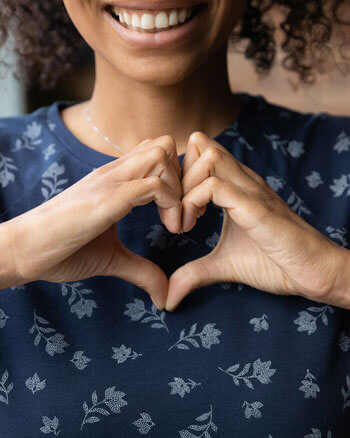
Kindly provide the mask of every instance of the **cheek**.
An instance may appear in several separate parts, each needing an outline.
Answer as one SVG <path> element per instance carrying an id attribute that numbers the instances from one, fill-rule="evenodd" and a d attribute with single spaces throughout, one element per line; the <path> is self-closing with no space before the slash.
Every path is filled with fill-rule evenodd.
<path id="1" fill-rule="evenodd" d="M 246 5 L 246 0 L 219 0 L 213 3 L 213 10 L 212 17 L 211 30 L 210 34 L 214 40 L 211 45 L 220 46 L 224 42 L 228 40 L 233 30 L 237 25 L 240 21 L 243 15 Z"/>
<path id="2" fill-rule="evenodd" d="M 97 0 L 63 0 L 67 12 L 71 20 L 78 31 L 87 43 L 94 49 L 103 41 L 102 17 L 101 8 Z"/>

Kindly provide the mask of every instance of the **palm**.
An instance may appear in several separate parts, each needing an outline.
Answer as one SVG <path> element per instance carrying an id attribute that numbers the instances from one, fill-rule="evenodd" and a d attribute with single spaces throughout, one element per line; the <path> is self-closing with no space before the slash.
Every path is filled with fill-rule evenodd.
<path id="1" fill-rule="evenodd" d="M 91 277 L 97 275 L 108 275 L 108 269 L 117 258 L 117 254 L 121 254 L 123 247 L 117 235 L 115 224 L 100 235 L 82 247 L 74 253 L 49 270 L 45 276 L 45 280 L 54 282 L 71 281 L 75 281 L 79 279 Z"/>
<path id="2" fill-rule="evenodd" d="M 280 266 L 266 254 L 256 242 L 249 236 L 248 232 L 244 230 L 231 219 L 227 210 L 224 208 L 224 220 L 220 238 L 218 244 L 208 256 L 208 261 L 215 262 L 215 269 L 219 268 L 220 281 L 232 281 L 238 283 L 250 284 L 253 287 L 265 290 L 274 293 L 279 292 L 285 288 L 285 276 Z"/>

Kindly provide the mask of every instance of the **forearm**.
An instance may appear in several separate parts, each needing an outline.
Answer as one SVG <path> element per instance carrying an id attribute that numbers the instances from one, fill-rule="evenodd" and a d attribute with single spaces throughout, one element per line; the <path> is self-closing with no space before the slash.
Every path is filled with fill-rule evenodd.
<path id="1" fill-rule="evenodd" d="M 16 261 L 15 256 L 15 249 L 14 240 L 16 237 L 14 232 L 14 228 L 10 222 L 7 222 L 0 224 L 0 289 L 3 289 L 21 284 L 23 283 L 23 280 L 17 271 Z"/>

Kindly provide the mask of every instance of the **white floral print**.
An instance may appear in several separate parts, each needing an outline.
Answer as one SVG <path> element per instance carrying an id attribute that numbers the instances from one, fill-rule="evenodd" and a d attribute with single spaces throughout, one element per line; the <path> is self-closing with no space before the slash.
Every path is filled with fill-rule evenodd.
<path id="1" fill-rule="evenodd" d="M 320 430 L 316 428 L 312 428 L 312 433 L 310 434 L 305 435 L 304 438 L 322 438 L 322 435 L 321 430 Z M 332 434 L 330 430 L 329 430 L 326 435 L 325 438 L 332 438 Z"/>
<path id="2" fill-rule="evenodd" d="M 197 383 L 193 380 L 189 378 L 188 377 L 188 382 L 185 382 L 182 378 L 176 377 L 174 377 L 174 381 L 169 383 L 170 387 L 171 385 L 171 390 L 170 395 L 173 395 L 178 394 L 182 399 L 186 393 L 190 393 L 193 388 L 197 386 L 201 385 L 201 383 Z"/>
<path id="3" fill-rule="evenodd" d="M 45 201 L 46 201 L 63 190 L 62 186 L 68 182 L 68 179 L 59 179 L 59 177 L 65 173 L 65 164 L 60 165 L 56 162 L 53 162 L 49 167 L 42 175 L 41 181 L 43 186 L 41 189 L 42 196 L 43 196 Z"/>
<path id="4" fill-rule="evenodd" d="M 333 185 L 328 186 L 332 189 L 330 190 L 334 192 L 333 197 L 339 197 L 343 195 L 344 193 L 347 197 L 348 196 L 350 195 L 350 174 L 346 175 L 347 174 L 343 174 L 340 178 L 336 179 L 338 178 L 333 179 Z"/>
<path id="5" fill-rule="evenodd" d="M 287 201 L 287 203 L 291 208 L 293 211 L 299 215 L 303 215 L 301 214 L 303 213 L 308 215 L 311 214 L 310 210 L 304 206 L 304 201 L 294 192 L 293 191 Z"/>
<path id="6" fill-rule="evenodd" d="M 84 425 L 88 423 L 95 423 L 100 421 L 101 419 L 97 416 L 98 414 L 106 416 L 110 415 L 112 413 L 121 413 L 121 407 L 125 406 L 129 403 L 122 398 L 126 396 L 125 392 L 120 391 L 116 391 L 115 386 L 113 386 L 106 389 L 104 395 L 104 399 L 99 402 L 98 401 L 97 391 L 93 392 L 91 397 L 92 401 L 92 405 L 90 409 L 86 401 L 84 401 L 83 405 L 83 409 L 85 414 L 81 425 L 80 430 L 82 430 Z M 104 408 L 100 407 L 104 404 Z M 108 408 L 109 410 L 105 409 Z"/>
<path id="7" fill-rule="evenodd" d="M 138 428 L 138 432 L 143 435 L 148 434 L 148 433 L 152 428 L 155 424 L 152 420 L 150 415 L 147 413 L 140 413 L 140 418 L 133 422 L 132 424 L 136 426 Z"/>
<path id="8" fill-rule="evenodd" d="M 2 376 L 0 382 L 0 402 L 2 402 L 8 405 L 9 403 L 9 394 L 13 388 L 14 387 L 13 382 L 7 384 L 7 379 L 8 381 L 9 374 L 7 370 L 6 369 Z"/>
<path id="9" fill-rule="evenodd" d="M 1 308 L 0 310 L 0 329 L 4 328 L 9 317 L 5 313 Z"/>
<path id="10" fill-rule="evenodd" d="M 64 353 L 64 349 L 69 345 L 64 339 L 64 334 L 57 333 L 51 336 L 45 336 L 45 334 L 50 333 L 56 332 L 56 330 L 46 326 L 50 323 L 46 319 L 36 314 L 36 310 L 34 308 L 34 325 L 30 328 L 29 333 L 33 334 L 36 333 L 36 336 L 34 340 L 34 345 L 38 346 L 42 338 L 46 343 L 45 351 L 51 356 L 54 356 L 55 353 L 60 354 Z"/>
<path id="11" fill-rule="evenodd" d="M 349 408 L 350 406 L 350 377 L 348 374 L 346 377 L 346 383 L 347 387 L 345 389 L 342 385 L 341 389 L 341 393 L 344 399 L 343 407 L 343 411 L 347 408 Z"/>
<path id="12" fill-rule="evenodd" d="M 49 131 L 54 131 L 56 129 L 57 125 L 54 123 L 50 121 L 47 121 L 49 129 L 51 130 Z"/>
<path id="13" fill-rule="evenodd" d="M 244 409 L 244 414 L 245 418 L 249 419 L 252 418 L 256 418 L 258 419 L 262 417 L 262 414 L 260 410 L 264 405 L 261 402 L 257 401 L 250 403 L 246 402 L 245 400 L 242 406 Z"/>
<path id="14" fill-rule="evenodd" d="M 212 248 L 215 248 L 218 243 L 219 239 L 220 239 L 220 235 L 216 232 L 215 232 L 205 240 L 205 244 L 208 246 Z"/>
<path id="15" fill-rule="evenodd" d="M 61 283 L 61 292 L 63 296 L 67 296 L 70 291 L 70 295 L 68 303 L 71 307 L 71 312 L 76 314 L 79 320 L 84 316 L 91 317 L 93 312 L 93 309 L 97 309 L 98 307 L 95 300 L 90 299 L 86 299 L 86 295 L 89 295 L 93 293 L 93 290 L 84 288 L 79 290 L 79 287 L 84 284 L 81 282 L 76 282 L 72 284 L 66 283 Z M 73 304 L 74 300 L 76 302 Z"/>
<path id="16" fill-rule="evenodd" d="M 267 175 L 266 180 L 267 184 L 276 192 L 280 191 L 278 190 L 284 187 L 285 183 L 286 183 L 282 177 L 268 176 Z"/>
<path id="17" fill-rule="evenodd" d="M 82 370 L 86 368 L 91 359 L 84 355 L 84 351 L 76 351 L 74 354 L 73 358 L 69 361 L 71 362 L 75 365 L 78 370 Z"/>
<path id="18" fill-rule="evenodd" d="M 316 188 L 320 185 L 324 183 L 321 178 L 320 173 L 316 171 L 312 171 L 310 175 L 306 176 L 305 178 L 310 188 Z"/>
<path id="19" fill-rule="evenodd" d="M 18 286 L 13 286 L 9 288 L 12 290 L 25 290 L 25 285 L 16 285 Z"/>
<path id="20" fill-rule="evenodd" d="M 344 247 L 348 246 L 349 245 L 348 241 L 346 237 L 348 233 L 348 232 L 344 227 L 336 229 L 330 226 L 327 226 L 326 230 L 330 237 L 334 240 L 338 240 L 340 245 Z"/>
<path id="21" fill-rule="evenodd" d="M 37 123 L 38 122 L 34 121 L 29 125 L 27 125 L 26 130 L 22 133 L 21 138 L 18 138 L 15 143 L 15 147 L 12 151 L 16 152 L 22 149 L 34 150 L 37 145 L 41 144 L 42 140 L 40 138 L 42 131 L 42 125 Z"/>
<path id="22" fill-rule="evenodd" d="M 334 150 L 339 154 L 343 152 L 348 152 L 350 149 L 350 137 L 344 132 L 346 131 L 342 131 L 337 138 L 337 142 L 334 146 Z"/>
<path id="23" fill-rule="evenodd" d="M 129 303 L 125 306 L 129 309 L 123 313 L 130 317 L 132 321 L 140 321 L 141 323 L 145 323 L 152 322 L 151 327 L 159 329 L 164 328 L 169 334 L 169 330 L 165 322 L 165 318 L 166 314 L 165 311 L 161 311 L 158 316 L 158 310 L 152 302 L 151 311 L 146 310 L 144 302 L 140 299 L 135 298 L 133 303 Z M 142 319 L 145 315 L 146 317 Z"/>
<path id="24" fill-rule="evenodd" d="M 39 281 L 7 288 L 0 296 L 0 433 L 21 436 L 133 436 L 147 435 L 151 438 L 211 438 L 224 436 L 275 438 L 327 438 L 344 436 L 350 416 L 350 322 L 347 310 L 308 301 L 301 297 L 285 297 L 263 293 L 246 284 L 224 281 L 208 287 L 208 291 L 193 298 L 192 305 L 177 309 L 173 312 L 159 311 L 144 292 L 118 278 L 100 278 L 62 283 Z M 266 107 L 262 99 L 256 99 L 250 116 L 228 128 L 223 144 L 236 158 L 263 177 L 267 183 L 297 214 L 304 215 L 309 223 L 341 247 L 349 247 L 348 216 L 350 181 L 347 166 L 350 150 L 350 119 L 298 115 L 277 109 L 261 118 Z M 38 116 L 26 116 L 17 124 L 14 119 L 1 123 L 0 188 L 0 221 L 4 222 L 52 197 L 76 181 L 112 160 L 74 142 L 68 144 L 59 119 L 49 120 L 44 109 Z M 203 222 L 187 233 L 172 235 L 161 222 L 155 205 L 142 206 L 124 220 L 119 229 L 121 239 L 133 244 L 132 250 L 151 260 L 160 260 L 168 275 L 186 261 L 200 257 L 218 245 L 223 208 L 211 203 Z M 295 422 L 296 405 L 298 414 L 298 428 L 284 426 Z M 329 422 L 319 414 L 326 407 Z M 274 137 L 270 140 L 263 136 L 264 132 Z M 26 421 L 10 421 L 23 416 Z M 287 403 L 282 402 L 281 394 L 287 397 Z M 11 152 L 17 140 L 17 152 Z"/>
<path id="25" fill-rule="evenodd" d="M 26 381 L 25 383 L 29 390 L 30 389 L 34 395 L 35 391 L 36 392 L 41 390 L 45 388 L 46 382 L 46 380 L 45 379 L 41 381 L 37 373 L 34 373 L 33 377 L 29 377 Z"/>
<path id="26" fill-rule="evenodd" d="M 272 146 L 274 150 L 280 149 L 283 154 L 287 156 L 287 151 L 291 157 L 295 158 L 299 158 L 303 154 L 305 153 L 304 147 L 304 143 L 300 141 L 294 140 L 288 141 L 290 140 L 281 140 L 280 136 L 275 134 L 270 135 L 264 134 L 264 137 L 270 141 Z"/>
<path id="27" fill-rule="evenodd" d="M 249 144 L 245 138 L 240 135 L 237 121 L 235 121 L 231 128 L 226 131 L 226 135 L 237 139 L 238 142 L 246 147 L 249 151 L 253 151 L 254 149 L 254 147 Z"/>
<path id="28" fill-rule="evenodd" d="M 254 326 L 254 331 L 257 332 L 266 331 L 269 329 L 269 325 L 267 320 L 268 318 L 266 314 L 263 314 L 260 318 L 256 317 L 257 318 L 253 318 L 248 322 Z"/>
<path id="29" fill-rule="evenodd" d="M 299 389 L 300 391 L 304 392 L 305 398 L 312 398 L 316 399 L 317 395 L 317 393 L 321 391 L 320 390 L 319 386 L 314 382 L 316 379 L 314 375 L 310 373 L 308 369 L 307 370 L 306 374 L 304 378 L 301 382 L 302 384 Z"/>
<path id="30" fill-rule="evenodd" d="M 42 419 L 44 426 L 41 427 L 40 430 L 42 433 L 47 434 L 51 433 L 55 435 L 56 436 L 58 436 L 60 432 L 60 430 L 58 430 L 59 424 L 59 420 L 55 415 L 54 418 L 52 420 L 48 417 L 47 416 L 43 416 Z"/>
<path id="31" fill-rule="evenodd" d="M 15 180 L 15 176 L 14 171 L 18 171 L 18 167 L 14 164 L 14 161 L 11 157 L 7 157 L 0 153 L 0 183 L 2 188 L 3 188 L 7 187 L 10 182 L 14 182 Z"/>
<path id="32" fill-rule="evenodd" d="M 216 323 L 210 323 L 206 324 L 201 332 L 195 334 L 197 327 L 197 323 L 192 325 L 188 335 L 185 336 L 185 328 L 180 332 L 180 336 L 178 341 L 169 348 L 168 351 L 175 347 L 179 349 L 188 350 L 189 346 L 183 342 L 188 342 L 195 347 L 199 348 L 200 346 L 197 340 L 193 338 L 198 337 L 201 341 L 203 347 L 209 349 L 212 345 L 221 343 L 220 342 L 217 336 L 221 335 L 221 331 L 215 328 Z"/>
<path id="33" fill-rule="evenodd" d="M 115 347 L 111 347 L 114 353 L 111 358 L 117 360 L 117 364 L 127 361 L 129 358 L 133 360 L 140 356 L 142 356 L 142 354 L 136 353 L 137 352 L 131 350 L 131 348 L 127 348 L 123 343 L 119 348 Z"/>
<path id="34" fill-rule="evenodd" d="M 293 321 L 294 323 L 299 326 L 297 330 L 300 332 L 307 332 L 309 336 L 317 331 L 317 321 L 320 317 L 324 325 L 328 326 L 328 318 L 326 312 L 333 313 L 334 311 L 331 305 L 326 305 L 321 307 L 316 307 L 314 306 L 307 308 L 308 312 L 304 311 L 299 312 L 299 317 Z M 319 315 L 313 315 L 309 312 L 315 313 Z"/>
<path id="35" fill-rule="evenodd" d="M 219 366 L 219 369 L 228 375 L 232 378 L 235 385 L 239 386 L 240 380 L 244 382 L 249 389 L 254 389 L 251 379 L 257 379 L 260 383 L 265 384 L 271 383 L 271 377 L 275 374 L 276 370 L 271 368 L 271 361 L 262 362 L 259 357 L 253 364 L 253 372 L 251 375 L 247 375 L 250 369 L 251 363 L 247 363 L 238 374 L 234 374 L 239 368 L 241 364 L 236 364 L 231 366 L 225 370 Z"/>
<path id="36" fill-rule="evenodd" d="M 207 412 L 197 417 L 195 421 L 203 424 L 197 424 L 191 425 L 187 428 L 199 433 L 198 435 L 187 430 L 182 430 L 178 432 L 181 438 L 201 438 L 203 437 L 208 438 L 212 438 L 211 431 L 217 433 L 218 429 L 212 418 L 213 417 L 212 410 L 212 405 L 210 405 L 210 410 Z"/>
<path id="37" fill-rule="evenodd" d="M 55 148 L 55 144 L 51 143 L 43 150 L 44 158 L 45 160 L 49 160 L 50 156 L 54 155 L 56 152 Z"/>
<path id="38" fill-rule="evenodd" d="M 338 342 L 338 344 L 342 351 L 347 352 L 349 351 L 350 347 L 350 337 L 346 335 L 346 331 L 342 331 L 340 334 Z"/>

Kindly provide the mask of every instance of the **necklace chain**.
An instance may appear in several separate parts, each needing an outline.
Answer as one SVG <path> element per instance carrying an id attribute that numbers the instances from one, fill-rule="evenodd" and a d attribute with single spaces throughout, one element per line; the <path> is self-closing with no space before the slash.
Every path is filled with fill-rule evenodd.
<path id="1" fill-rule="evenodd" d="M 96 124 L 91 120 L 90 111 L 90 107 L 91 106 L 87 105 L 85 111 L 86 118 L 89 124 L 91 125 L 95 132 L 96 132 L 101 136 L 105 139 L 104 140 L 110 144 L 115 148 L 120 151 L 124 153 L 126 153 L 123 149 L 116 144 L 107 136 L 103 134 Z"/>

